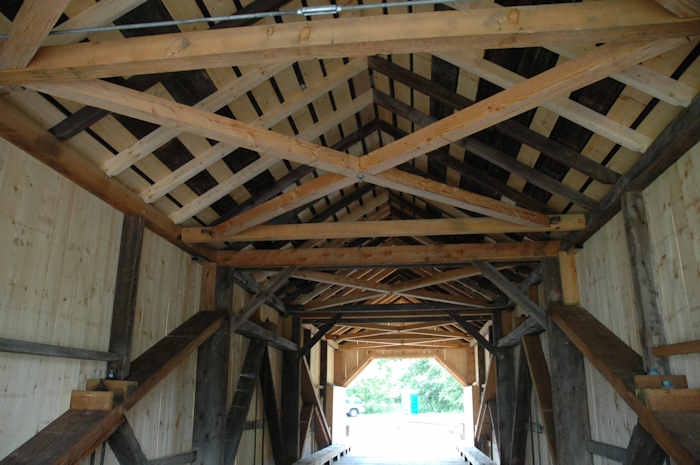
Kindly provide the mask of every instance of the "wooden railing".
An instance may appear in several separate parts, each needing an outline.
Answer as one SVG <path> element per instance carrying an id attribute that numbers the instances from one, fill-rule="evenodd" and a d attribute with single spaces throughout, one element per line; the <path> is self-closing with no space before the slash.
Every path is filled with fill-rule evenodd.
<path id="1" fill-rule="evenodd" d="M 330 445 L 294 463 L 293 465 L 323 465 L 327 463 L 329 464 L 349 452 L 351 446 L 341 445 Z"/>
<path id="2" fill-rule="evenodd" d="M 460 444 L 456 447 L 460 453 L 469 464 L 474 465 L 496 465 L 490 458 L 477 448 Z"/>

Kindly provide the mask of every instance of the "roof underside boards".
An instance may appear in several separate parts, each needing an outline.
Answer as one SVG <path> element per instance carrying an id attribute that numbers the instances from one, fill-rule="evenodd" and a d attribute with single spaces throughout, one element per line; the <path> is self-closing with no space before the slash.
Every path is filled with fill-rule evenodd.
<path id="1" fill-rule="evenodd" d="M 47 94 L 24 88 L 6 88 L 2 98 L 20 108 L 53 134 L 184 228 L 183 241 L 191 234 L 211 234 L 207 244 L 229 257 L 238 250 L 382 247 L 400 246 L 433 247 L 442 244 L 510 244 L 565 240 L 570 231 L 586 228 L 583 214 L 590 213 L 666 127 L 693 100 L 700 85 L 697 38 L 693 37 L 637 56 L 651 58 L 636 66 L 633 62 L 564 92 L 474 129 L 467 138 L 457 137 L 406 158 L 388 178 L 368 165 L 361 171 L 370 154 L 437 121 L 459 117 L 456 113 L 557 66 L 562 67 L 595 48 L 595 44 L 563 43 L 534 47 L 425 51 L 363 57 L 310 59 L 110 77 L 109 83 L 158 98 L 158 102 L 175 102 L 274 133 L 248 131 L 237 145 L 233 137 L 194 121 L 206 113 L 182 113 L 189 120 L 159 127 L 167 118 L 134 118 L 141 113 L 117 112 L 86 106 L 76 91 L 49 93 L 62 85 L 36 84 Z M 472 337 L 446 313 L 449 305 L 478 330 L 509 301 L 500 290 L 468 265 L 474 258 L 467 254 L 463 263 L 401 266 L 393 263 L 354 268 L 332 267 L 297 273 L 278 294 L 289 304 L 296 304 L 306 321 L 317 323 L 342 314 L 326 337 L 346 347 L 458 347 L 471 343 Z M 326 2 L 254 0 L 250 2 L 152 0 L 132 2 L 135 8 L 112 21 L 118 25 L 322 5 Z M 117 41 L 127 38 L 253 25 L 251 20 L 217 24 L 203 23 L 86 35 L 87 42 Z M 414 14 L 452 10 L 449 6 L 418 5 L 340 13 L 343 18 Z M 499 272 L 518 284 L 531 274 L 538 258 L 500 260 Z M 72 0 L 57 23 L 66 28 L 98 10 L 99 2 Z M 348 223 L 325 237 L 298 234 L 283 225 L 322 223 Z M 0 32 L 7 32 L 24 2 L 17 0 L 0 4 Z M 329 21 L 330 17 L 291 16 L 262 19 L 259 24 Z M 499 8 L 553 3 L 551 1 L 480 1 L 478 7 Z M 67 44 L 83 37 L 57 36 L 47 40 Z M 295 137 L 297 153 L 284 147 L 292 141 L 275 135 Z M 259 223 L 262 234 L 236 238 L 236 233 L 251 234 Z M 398 220 L 429 220 L 421 222 L 390 224 Z M 467 11 L 474 2 L 453 5 Z M 259 272 L 254 276 L 263 281 L 271 273 Z"/>

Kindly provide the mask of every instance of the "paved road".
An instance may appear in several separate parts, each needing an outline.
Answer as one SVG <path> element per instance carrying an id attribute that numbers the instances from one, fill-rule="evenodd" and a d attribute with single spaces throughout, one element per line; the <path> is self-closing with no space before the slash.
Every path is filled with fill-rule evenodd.
<path id="1" fill-rule="evenodd" d="M 395 464 L 436 465 L 463 465 L 464 461 L 457 452 L 456 445 L 460 438 L 462 415 L 442 414 L 403 415 L 398 414 L 388 414 L 384 415 L 361 415 L 355 418 L 348 419 L 352 448 L 349 455 L 341 460 L 338 465 L 391 465 Z"/>

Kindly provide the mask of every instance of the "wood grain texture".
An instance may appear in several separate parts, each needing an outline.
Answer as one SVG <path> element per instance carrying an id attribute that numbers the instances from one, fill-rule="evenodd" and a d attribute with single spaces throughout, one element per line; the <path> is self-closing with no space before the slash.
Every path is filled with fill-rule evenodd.
<path id="1" fill-rule="evenodd" d="M 337 20 L 317 20 L 311 25 L 304 22 L 161 35 L 156 39 L 151 37 L 135 38 L 100 44 L 79 44 L 41 49 L 32 65 L 25 70 L 4 71 L 0 73 L 0 83 L 16 83 L 50 79 L 83 79 L 241 65 L 296 60 L 391 53 L 400 53 L 471 48 L 497 48 L 506 44 L 511 47 L 535 46 L 559 43 L 564 40 L 590 43 L 626 40 L 647 40 L 691 34 L 697 31 L 697 20 L 678 18 L 652 2 L 624 1 L 598 5 L 551 5 L 511 8 L 487 8 L 464 12 L 448 12 L 413 14 L 408 19 L 402 15 L 356 17 Z M 410 31 L 404 27 L 407 20 L 413 25 Z M 357 35 L 358 30 L 367 31 L 361 38 Z M 445 20 L 450 22 L 451 28 L 444 28 Z M 132 50 L 139 50 L 138 55 L 133 57 Z"/>
<path id="2" fill-rule="evenodd" d="M 71 0 L 53 0 L 49 1 L 35 0 L 29 0 L 23 3 L 10 28 L 8 39 L 4 40 L 0 46 L 0 69 L 17 68 L 25 68 L 35 55 L 41 44 L 56 23 Z"/>
<path id="3" fill-rule="evenodd" d="M 556 241 L 543 242 L 489 244 L 451 244 L 432 246 L 400 246 L 353 248 L 331 248 L 298 250 L 239 252 L 220 251 L 217 255 L 217 264 L 246 268 L 276 268 L 296 265 L 306 267 L 358 267 L 441 264 L 470 262 L 476 260 L 502 261 L 517 260 L 535 260 L 556 255 L 560 245 Z"/>

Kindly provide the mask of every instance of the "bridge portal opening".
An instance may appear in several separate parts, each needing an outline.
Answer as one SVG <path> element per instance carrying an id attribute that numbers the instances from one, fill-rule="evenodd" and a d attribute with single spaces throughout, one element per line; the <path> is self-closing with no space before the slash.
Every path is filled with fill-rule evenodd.
<path id="1" fill-rule="evenodd" d="M 455 447 L 458 442 L 473 438 L 471 385 L 465 387 L 442 358 L 426 356 L 410 358 L 375 358 L 365 364 L 335 399 L 334 431 L 344 433 L 353 448 L 353 456 L 397 460 L 403 463 L 421 462 L 426 463 L 449 463 L 460 459 Z"/>

